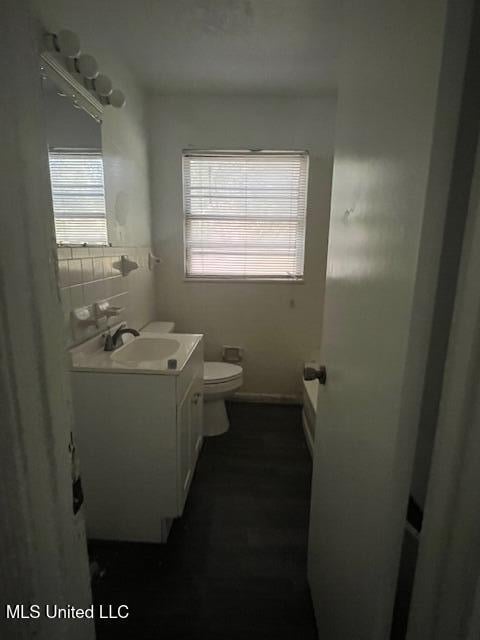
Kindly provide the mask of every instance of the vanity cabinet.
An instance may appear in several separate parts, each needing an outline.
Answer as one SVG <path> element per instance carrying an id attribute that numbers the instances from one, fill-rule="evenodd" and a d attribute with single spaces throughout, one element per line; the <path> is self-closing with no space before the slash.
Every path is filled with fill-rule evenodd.
<path id="1" fill-rule="evenodd" d="M 192 414 L 192 427 L 191 431 L 192 435 L 191 446 L 191 458 L 195 463 L 199 456 L 203 440 L 203 405 L 204 401 L 203 392 L 203 374 L 202 376 L 202 383 L 193 399 Z"/>
<path id="2" fill-rule="evenodd" d="M 195 471 L 195 467 L 202 444 L 203 396 L 203 342 L 201 338 L 181 371 L 174 374 L 139 373 L 135 372 L 71 371 L 73 393 L 76 435 L 85 500 L 87 532 L 90 538 L 152 542 L 164 542 L 168 522 L 182 514 Z"/>
<path id="3" fill-rule="evenodd" d="M 203 401 L 202 384 L 192 384 L 179 407 L 178 416 L 179 460 L 178 470 L 179 476 L 180 504 L 184 505 L 192 479 L 194 470 L 203 441 Z"/>
<path id="4" fill-rule="evenodd" d="M 191 435 L 191 415 L 190 408 L 192 392 L 189 392 L 179 407 L 178 416 L 178 482 L 179 500 L 182 510 L 189 490 L 192 473 L 192 462 L 189 451 L 189 446 Z"/>

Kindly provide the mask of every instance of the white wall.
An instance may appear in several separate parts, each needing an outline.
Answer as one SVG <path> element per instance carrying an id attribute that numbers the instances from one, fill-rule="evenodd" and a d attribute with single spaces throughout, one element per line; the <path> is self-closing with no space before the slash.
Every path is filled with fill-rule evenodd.
<path id="1" fill-rule="evenodd" d="M 158 96 L 151 98 L 149 110 L 153 237 L 155 250 L 165 261 L 158 270 L 157 299 L 161 319 L 175 320 L 178 331 L 205 333 L 207 359 L 221 359 L 221 345 L 238 345 L 244 349 L 245 392 L 292 395 L 300 393 L 302 363 L 320 343 L 333 153 L 335 98 L 168 97 Z M 307 149 L 310 153 L 310 175 L 304 284 L 266 283 L 184 283 L 181 151 L 186 148 L 238 148 Z"/>
<path id="2" fill-rule="evenodd" d="M 101 125 L 82 109 L 76 109 L 69 98 L 58 95 L 55 85 L 49 80 L 44 80 L 42 84 L 43 88 L 43 97 L 44 115 L 47 133 L 48 147 L 73 148 L 81 147 L 101 150 L 102 144 Z"/>
<path id="3" fill-rule="evenodd" d="M 104 52 L 97 57 L 100 63 L 107 74 L 112 78 L 114 85 L 122 89 L 126 96 L 127 102 L 123 109 L 106 108 L 102 128 L 102 140 L 104 163 L 107 211 L 109 218 L 109 238 L 113 245 L 122 246 L 149 246 L 151 241 L 150 197 L 149 182 L 148 152 L 147 148 L 148 134 L 145 116 L 144 96 L 128 70 Z"/>

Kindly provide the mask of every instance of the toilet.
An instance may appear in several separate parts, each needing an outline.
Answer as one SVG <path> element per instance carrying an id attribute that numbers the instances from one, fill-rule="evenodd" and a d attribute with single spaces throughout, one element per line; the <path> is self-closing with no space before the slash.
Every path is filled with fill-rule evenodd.
<path id="1" fill-rule="evenodd" d="M 203 436 L 212 436 L 224 434 L 229 428 L 229 422 L 225 404 L 225 399 L 230 396 L 243 385 L 243 370 L 241 366 L 224 362 L 205 362 L 203 380 L 204 407 Z M 164 322 L 154 321 L 143 327 L 142 331 L 153 333 L 169 333 L 174 331 L 175 327 L 174 322 Z"/>
<path id="2" fill-rule="evenodd" d="M 229 427 L 229 422 L 225 404 L 225 399 L 230 396 L 243 385 L 243 370 L 241 366 L 223 362 L 204 362 L 203 388 L 204 396 L 204 407 L 203 436 L 210 436 L 220 435 L 226 432 Z"/>

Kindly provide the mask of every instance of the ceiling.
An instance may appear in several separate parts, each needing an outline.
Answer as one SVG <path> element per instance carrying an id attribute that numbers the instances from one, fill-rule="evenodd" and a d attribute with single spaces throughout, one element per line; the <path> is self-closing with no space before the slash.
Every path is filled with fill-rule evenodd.
<path id="1" fill-rule="evenodd" d="M 340 33 L 341 0 L 37 0 L 38 5 L 51 28 L 69 28 L 77 32 L 84 43 L 94 43 L 95 53 L 105 46 L 133 71 L 142 86 L 149 90 L 164 93 L 316 95 L 335 91 Z"/>

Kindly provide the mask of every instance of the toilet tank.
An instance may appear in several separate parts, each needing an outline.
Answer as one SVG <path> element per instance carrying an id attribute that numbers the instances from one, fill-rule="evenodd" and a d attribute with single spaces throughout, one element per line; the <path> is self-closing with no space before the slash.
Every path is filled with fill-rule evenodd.
<path id="1" fill-rule="evenodd" d="M 174 331 L 175 327 L 175 323 L 170 321 L 153 321 L 144 326 L 141 331 L 145 332 L 154 333 L 170 333 Z"/>

